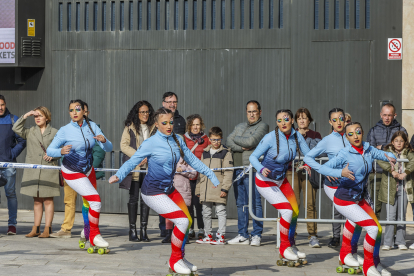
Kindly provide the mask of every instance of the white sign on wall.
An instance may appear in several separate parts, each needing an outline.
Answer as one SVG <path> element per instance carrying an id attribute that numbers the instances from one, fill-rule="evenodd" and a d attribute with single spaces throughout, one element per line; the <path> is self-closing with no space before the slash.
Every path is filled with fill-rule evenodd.
<path id="1" fill-rule="evenodd" d="M 15 63 L 15 0 L 0 0 L 0 63 Z"/>
<path id="2" fill-rule="evenodd" d="M 388 60 L 402 60 L 402 38 L 389 38 L 388 41 Z"/>

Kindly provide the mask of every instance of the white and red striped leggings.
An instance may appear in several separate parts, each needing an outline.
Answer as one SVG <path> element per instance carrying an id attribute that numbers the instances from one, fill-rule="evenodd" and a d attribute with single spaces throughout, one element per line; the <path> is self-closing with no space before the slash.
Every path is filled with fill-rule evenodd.
<path id="1" fill-rule="evenodd" d="M 280 226 L 280 238 L 281 242 L 279 252 L 283 257 L 285 249 L 294 245 L 295 245 L 295 232 L 299 211 L 298 206 L 294 192 L 291 186 L 286 178 L 283 180 L 278 181 L 268 178 L 257 172 L 255 181 L 258 192 L 274 207 L 281 213 Z"/>
<path id="2" fill-rule="evenodd" d="M 174 264 L 184 258 L 186 240 L 188 239 L 188 235 L 189 229 L 192 223 L 192 220 L 185 202 L 180 193 L 176 190 L 170 194 L 147 195 L 141 194 L 142 198 L 147 205 L 161 216 L 173 222 L 175 226 L 171 238 L 172 253 L 169 262 L 170 268 L 174 269 Z"/>
<path id="3" fill-rule="evenodd" d="M 382 230 L 381 226 L 378 221 L 374 212 L 371 207 L 364 199 L 358 202 L 348 201 L 342 200 L 334 197 L 334 203 L 337 210 L 344 216 L 350 220 L 354 221 L 358 225 L 364 228 L 367 232 L 364 243 L 364 259 L 363 270 L 365 275 L 367 274 L 367 270 L 372 266 L 375 265 L 375 268 L 380 263 L 379 252 L 380 247 Z M 345 256 L 344 256 L 341 248 L 340 256 L 342 261 Z"/>
<path id="4" fill-rule="evenodd" d="M 99 195 L 96 189 L 96 177 L 94 167 L 86 174 L 71 171 L 62 165 L 61 167 L 62 175 L 66 182 L 69 186 L 86 200 L 89 204 L 89 213 L 88 215 L 90 227 L 90 233 L 89 238 L 91 246 L 94 246 L 93 241 L 96 235 L 100 234 L 99 227 L 99 219 L 101 207 L 101 200 Z"/>
<path id="5" fill-rule="evenodd" d="M 344 259 L 348 253 L 354 254 L 357 253 L 358 246 L 358 242 L 362 231 L 362 227 L 353 222 L 347 218 L 345 225 L 344 225 L 342 242 L 340 254 L 340 258 L 343 264 L 344 263 Z M 333 201 L 335 192 L 336 192 L 338 187 L 333 187 L 324 185 L 325 192 L 329 198 Z"/>

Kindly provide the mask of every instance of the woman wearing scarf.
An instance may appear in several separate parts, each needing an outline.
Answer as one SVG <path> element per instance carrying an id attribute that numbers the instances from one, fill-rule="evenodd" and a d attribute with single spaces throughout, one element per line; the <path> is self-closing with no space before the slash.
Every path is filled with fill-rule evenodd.
<path id="1" fill-rule="evenodd" d="M 187 123 L 186 132 L 184 136 L 184 139 L 187 146 L 196 157 L 200 160 L 203 151 L 210 143 L 208 137 L 203 131 L 205 127 L 203 120 L 199 114 L 194 114 L 187 117 Z M 191 178 L 190 181 L 192 200 L 189 209 L 190 214 L 194 222 L 194 206 L 196 210 L 197 221 L 197 225 L 199 230 L 198 235 L 198 239 L 202 239 L 204 236 L 204 226 L 202 214 L 202 205 L 200 204 L 199 197 L 195 196 L 195 191 L 198 173 L 195 178 Z M 190 228 L 189 237 L 191 238 L 195 238 L 194 223 Z"/>

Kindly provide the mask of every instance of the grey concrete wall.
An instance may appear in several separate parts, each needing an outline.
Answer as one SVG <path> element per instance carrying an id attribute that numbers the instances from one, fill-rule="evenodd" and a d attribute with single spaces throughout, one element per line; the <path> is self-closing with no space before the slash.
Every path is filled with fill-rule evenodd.
<path id="1" fill-rule="evenodd" d="M 264 121 L 274 128 L 276 110 L 282 108 L 296 109 L 303 106 L 309 108 L 316 123 L 316 129 L 324 136 L 329 134 L 328 111 L 334 107 L 342 107 L 361 123 L 366 131 L 379 120 L 380 100 L 392 100 L 400 114 L 401 108 L 401 61 L 387 61 L 387 38 L 402 36 L 402 1 L 373 0 L 272 0 L 177 1 L 177 10 L 174 1 L 97 1 L 97 11 L 95 19 L 94 1 L 46 0 L 47 22 L 46 69 L 33 73 L 26 85 L 18 86 L 13 84 L 14 76 L 10 69 L 0 69 L 0 93 L 6 95 L 8 107 L 17 116 L 39 105 L 45 105 L 52 110 L 54 126 L 58 128 L 71 120 L 66 112 L 68 101 L 79 97 L 89 103 L 92 120 L 101 124 L 102 129 L 114 145 L 114 159 L 107 153 L 106 166 L 119 166 L 119 144 L 124 121 L 129 110 L 137 100 L 146 99 L 156 108 L 161 106 L 161 96 L 166 91 L 175 91 L 179 97 L 178 109 L 184 117 L 194 113 L 202 114 L 207 127 L 220 126 L 227 137 L 236 124 L 245 120 L 245 104 L 248 100 L 257 99 L 262 105 Z M 127 192 L 100 180 L 99 189 L 103 202 L 103 212 L 126 213 Z M 323 217 L 330 217 L 331 204 L 323 192 Z M 32 199 L 19 195 L 19 208 L 32 208 Z M 237 217 L 233 194 L 229 196 L 229 217 Z M 56 210 L 63 210 L 63 201 L 61 197 L 56 200 Z M 267 216 L 274 216 L 276 212 L 269 207 Z M 3 190 L 1 207 L 7 206 Z M 106 17 L 103 16 L 103 2 L 106 2 Z M 134 8 L 130 23 L 130 2 Z M 149 20 L 148 7 L 152 7 Z M 25 160 L 23 153 L 18 161 Z M 101 29 L 106 21 L 106 31 Z M 330 8 L 325 12 L 327 2 Z M 123 2 L 124 12 L 120 12 Z M 194 13 L 194 2 L 197 8 Z"/>

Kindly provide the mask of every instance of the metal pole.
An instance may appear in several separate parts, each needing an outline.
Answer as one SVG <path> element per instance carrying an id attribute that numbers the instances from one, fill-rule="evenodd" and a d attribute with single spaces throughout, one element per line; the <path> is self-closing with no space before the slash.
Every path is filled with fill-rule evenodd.
<path id="1" fill-rule="evenodd" d="M 389 221 L 389 211 L 390 207 L 389 209 L 390 205 L 390 191 L 389 193 L 390 189 L 390 174 L 388 174 L 388 194 L 387 192 L 388 197 L 387 202 L 388 202 L 387 207 L 387 221 Z M 375 208 L 375 205 L 374 206 Z"/>
<path id="2" fill-rule="evenodd" d="M 319 202 L 318 217 L 320 220 L 321 216 L 321 195 L 322 191 L 321 193 L 322 180 L 322 176 L 323 175 L 319 174 Z M 320 164 L 322 165 L 322 160 L 320 160 Z"/>
<path id="3" fill-rule="evenodd" d="M 373 190 L 374 196 L 374 200 L 373 198 L 374 204 L 374 214 L 376 211 L 376 170 L 377 166 L 376 168 L 377 163 L 375 159 L 374 164 L 375 171 L 374 176 L 374 192 Z"/>
<path id="4" fill-rule="evenodd" d="M 304 208 L 305 212 L 305 219 L 307 219 L 307 203 L 308 187 L 308 173 L 305 169 L 306 174 L 305 177 L 306 183 L 305 181 L 306 189 L 305 204 Z M 300 201 L 300 196 L 299 199 Z"/>

